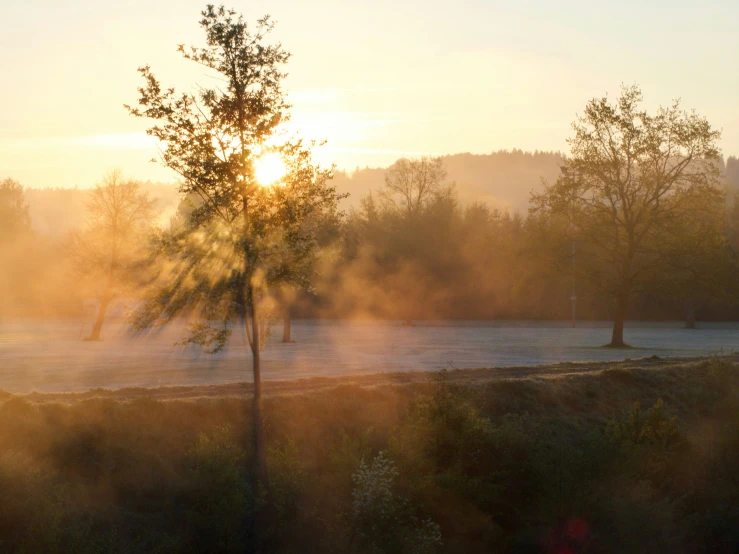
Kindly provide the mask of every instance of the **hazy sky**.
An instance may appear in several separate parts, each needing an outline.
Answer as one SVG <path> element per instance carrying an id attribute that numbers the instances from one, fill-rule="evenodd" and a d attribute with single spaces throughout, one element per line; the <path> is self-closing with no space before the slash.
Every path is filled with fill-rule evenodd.
<path id="1" fill-rule="evenodd" d="M 500 149 L 565 150 L 573 117 L 591 97 L 617 93 L 620 83 L 640 83 L 649 107 L 680 98 L 722 130 L 724 155 L 739 154 L 739 78 L 734 59 L 739 49 L 739 2 L 733 0 L 682 1 L 450 0 L 378 0 L 368 1 L 310 0 L 248 1 L 228 3 L 251 20 L 268 13 L 279 23 L 274 35 L 292 54 L 286 86 L 294 107 L 292 125 L 306 136 L 329 140 L 319 155 L 323 162 L 335 161 L 341 168 L 384 165 L 403 155 L 425 152 L 437 154 L 464 152 L 484 153 Z M 179 43 L 202 45 L 203 36 L 197 22 L 204 2 L 188 0 L 0 0 L 0 177 L 12 176 L 27 186 L 91 186 L 105 170 L 118 167 L 130 176 L 155 180 L 173 180 L 168 170 L 148 162 L 156 150 L 144 133 L 146 123 L 130 117 L 121 105 L 135 102 L 140 81 L 136 68 L 148 63 L 163 83 L 185 90 L 211 79 L 201 67 L 181 59 L 175 48 Z"/>

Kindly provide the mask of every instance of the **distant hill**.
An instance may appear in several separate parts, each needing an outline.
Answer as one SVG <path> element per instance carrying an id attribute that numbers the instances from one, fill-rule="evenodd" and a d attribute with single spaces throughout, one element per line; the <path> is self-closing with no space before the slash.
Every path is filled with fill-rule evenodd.
<path id="1" fill-rule="evenodd" d="M 460 201 L 464 203 L 480 201 L 514 212 L 524 212 L 528 209 L 531 192 L 542 190 L 542 181 L 554 182 L 560 174 L 560 167 L 564 161 L 564 155 L 558 152 L 537 151 L 533 153 L 515 149 L 511 151 L 504 150 L 481 155 L 466 153 L 443 156 L 449 181 L 456 183 Z M 385 168 L 364 168 L 349 172 L 337 172 L 334 180 L 339 191 L 351 195 L 345 202 L 346 207 L 358 207 L 360 199 L 371 191 L 380 189 L 384 183 Z M 739 158 L 733 156 L 720 163 L 720 168 L 724 172 L 729 191 L 739 195 Z"/>
<path id="2" fill-rule="evenodd" d="M 482 201 L 513 211 L 527 211 L 531 192 L 542 190 L 542 179 L 550 182 L 555 181 L 561 173 L 560 168 L 565 159 L 559 152 L 524 152 L 520 150 L 494 152 L 488 155 L 459 154 L 443 157 L 450 180 L 456 181 L 461 202 Z"/>
<path id="3" fill-rule="evenodd" d="M 443 157 L 449 181 L 456 183 L 460 200 L 464 203 L 483 201 L 495 206 L 513 211 L 526 211 L 531 190 L 540 190 L 542 179 L 553 181 L 559 174 L 563 156 L 556 152 L 526 152 L 519 150 L 512 150 L 480 155 L 465 153 L 450 155 Z M 350 173 L 338 172 L 334 179 L 339 192 L 347 192 L 351 195 L 346 202 L 346 206 L 358 206 L 359 199 L 371 191 L 381 188 L 384 183 L 385 168 L 363 168 Z"/>
<path id="4" fill-rule="evenodd" d="M 460 201 L 464 203 L 479 201 L 514 212 L 523 212 L 527 210 L 531 192 L 541 190 L 542 180 L 553 181 L 558 177 L 565 156 L 558 152 L 526 152 L 515 149 L 511 151 L 499 151 L 481 155 L 466 153 L 454 154 L 443 157 L 450 182 L 455 182 Z M 84 222 L 86 216 L 85 203 L 86 189 L 26 189 L 26 198 L 29 205 L 33 227 L 37 232 L 48 235 L 61 235 Z M 380 189 L 384 183 L 385 168 L 359 168 L 352 172 L 337 172 L 333 180 L 339 192 L 351 194 L 344 202 L 344 208 L 358 207 L 360 199 L 371 191 Z M 166 223 L 175 210 L 179 202 L 176 183 L 168 184 L 146 182 L 143 187 L 157 200 L 161 215 L 161 221 Z M 721 163 L 729 187 L 735 194 L 739 194 L 739 159 L 733 156 Z"/>

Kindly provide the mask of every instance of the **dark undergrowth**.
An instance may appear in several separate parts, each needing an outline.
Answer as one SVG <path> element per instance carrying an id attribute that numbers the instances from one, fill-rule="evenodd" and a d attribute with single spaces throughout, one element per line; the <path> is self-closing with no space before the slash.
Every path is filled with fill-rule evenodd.
<path id="1" fill-rule="evenodd" d="M 230 398 L 183 401 L 91 399 L 71 404 L 32 403 L 22 397 L 4 396 L 0 409 L 0 552 L 222 553 L 233 552 L 420 553 L 442 552 L 581 553 L 662 552 L 709 553 L 739 552 L 739 368 L 717 357 L 703 362 L 650 369 L 619 369 L 554 379 L 494 381 L 472 386 L 453 385 L 443 371 L 426 385 L 347 386 L 301 395 L 268 398 L 265 407 L 271 485 L 269 491 L 250 486 L 249 402 Z"/>

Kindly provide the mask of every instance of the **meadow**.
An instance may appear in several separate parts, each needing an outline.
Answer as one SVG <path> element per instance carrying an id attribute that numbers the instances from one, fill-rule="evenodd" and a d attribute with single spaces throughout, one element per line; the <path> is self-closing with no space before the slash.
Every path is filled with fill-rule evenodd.
<path id="1" fill-rule="evenodd" d="M 307 552 L 735 552 L 739 545 L 739 483 L 735 475 L 739 454 L 739 357 L 730 356 L 688 360 L 649 359 L 606 363 L 560 364 L 517 378 L 487 370 L 463 370 L 267 383 L 264 411 L 271 489 L 251 490 L 250 399 L 239 386 L 104 390 L 75 394 L 2 395 L 0 413 L 0 485 L 5 494 L 0 509 L 0 546 L 8 552 Z"/>

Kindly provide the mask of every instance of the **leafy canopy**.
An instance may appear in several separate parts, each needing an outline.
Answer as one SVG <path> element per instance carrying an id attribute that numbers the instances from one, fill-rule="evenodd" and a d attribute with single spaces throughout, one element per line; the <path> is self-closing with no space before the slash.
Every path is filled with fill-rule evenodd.
<path id="1" fill-rule="evenodd" d="M 254 312 L 270 288 L 287 285 L 306 287 L 314 267 L 320 223 L 329 214 L 336 214 L 339 196 L 329 182 L 331 172 L 312 163 L 311 144 L 285 137 L 278 126 L 289 118 L 289 107 L 280 84 L 285 76 L 281 69 L 290 57 L 280 44 L 266 44 L 266 37 L 274 27 L 268 16 L 257 21 L 253 29 L 234 11 L 210 5 L 202 13 L 201 27 L 206 31 L 207 47 L 178 48 L 184 57 L 212 70 L 220 85 L 212 88 L 198 87 L 196 93 L 176 93 L 173 88 L 163 89 L 148 66 L 140 69 L 146 84 L 139 89 L 139 107 L 128 108 L 134 116 L 152 119 L 157 123 L 147 131 L 162 143 L 161 161 L 181 176 L 180 193 L 198 199 L 184 224 L 160 236 L 158 253 L 169 261 L 135 321 L 139 328 L 166 322 L 181 312 L 197 317 L 188 340 L 219 351 L 230 336 L 228 321 Z M 275 183 L 258 183 L 257 175 L 258 160 L 266 155 L 279 156 L 286 170 Z M 212 327 L 213 322 L 222 322 L 220 328 Z"/>
<path id="2" fill-rule="evenodd" d="M 156 203 L 147 192 L 141 190 L 141 182 L 123 178 L 120 171 L 114 170 L 105 175 L 100 183 L 87 193 L 86 207 L 88 216 L 85 228 L 71 232 L 66 245 L 76 275 L 85 287 L 95 291 L 97 296 L 102 298 L 118 296 L 130 290 L 133 284 L 140 280 L 142 260 L 146 257 L 147 238 L 156 220 Z"/>
<path id="3" fill-rule="evenodd" d="M 721 133 L 712 129 L 707 120 L 693 112 L 683 111 L 678 100 L 668 107 L 660 107 L 653 116 L 641 108 L 642 95 L 638 86 L 624 87 L 615 105 L 605 98 L 591 100 L 573 125 L 574 135 L 569 141 L 572 153 L 562 168 L 562 175 L 540 194 L 533 196 L 533 211 L 564 217 L 569 223 L 571 232 L 579 239 L 578 263 L 592 281 L 609 293 L 626 297 L 641 286 L 651 286 L 665 276 L 665 269 L 684 230 L 693 227 L 685 223 L 715 216 L 723 194 L 720 188 L 719 150 L 716 143 Z"/>
<path id="4" fill-rule="evenodd" d="M 28 206 L 25 201 L 24 189 L 20 183 L 10 178 L 0 181 L 0 232 L 3 242 L 8 242 L 31 231 L 31 220 Z"/>

